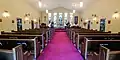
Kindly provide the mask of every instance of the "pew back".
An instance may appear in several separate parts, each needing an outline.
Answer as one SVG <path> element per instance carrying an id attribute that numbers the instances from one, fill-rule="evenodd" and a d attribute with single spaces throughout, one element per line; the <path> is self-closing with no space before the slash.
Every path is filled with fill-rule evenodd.
<path id="1" fill-rule="evenodd" d="M 34 56 L 34 58 L 38 58 L 37 57 L 39 54 L 41 47 L 40 49 L 40 45 L 37 37 L 34 37 L 34 39 L 24 39 L 26 38 L 22 39 L 24 38 L 18 39 L 13 39 L 5 38 L 7 39 L 3 38 L 5 39 L 1 38 L 0 37 L 0 42 L 5 43 L 1 45 L 4 47 L 2 48 L 6 49 L 6 46 L 9 50 L 10 47 L 15 45 L 22 44 L 23 46 L 23 52 L 27 51 L 31 51 Z M 15 37 L 17 36 L 12 36 Z M 10 35 L 10 37 L 11 37 L 11 36 Z M 27 36 L 26 35 L 26 37 L 27 37 Z"/>
<path id="2" fill-rule="evenodd" d="M 12 47 L 12 49 L 10 50 L 4 49 L 0 49 L 0 60 L 23 60 L 23 54 L 22 49 L 22 45 L 17 45 L 16 47 Z"/>

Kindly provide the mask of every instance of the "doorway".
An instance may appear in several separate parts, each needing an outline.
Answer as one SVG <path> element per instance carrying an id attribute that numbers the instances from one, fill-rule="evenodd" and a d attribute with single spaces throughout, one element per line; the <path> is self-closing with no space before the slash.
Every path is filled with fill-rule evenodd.
<path id="1" fill-rule="evenodd" d="M 22 19 L 21 18 L 17 18 L 17 31 L 21 31 L 22 29 Z"/>
<path id="2" fill-rule="evenodd" d="M 105 20 L 107 19 L 101 19 L 100 22 L 100 31 L 105 32 Z"/>

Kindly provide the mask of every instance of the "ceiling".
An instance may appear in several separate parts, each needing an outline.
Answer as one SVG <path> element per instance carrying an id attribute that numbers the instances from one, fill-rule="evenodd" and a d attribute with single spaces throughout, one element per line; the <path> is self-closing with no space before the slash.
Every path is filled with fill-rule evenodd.
<path id="1" fill-rule="evenodd" d="M 87 9 L 87 5 L 88 7 L 91 2 L 94 2 L 94 0 L 41 0 L 42 4 L 42 8 L 40 8 L 38 4 L 39 0 L 27 0 L 31 5 L 38 9 L 42 11 L 47 10 L 45 9 L 51 10 L 58 7 L 62 7 L 72 10 L 74 9 L 80 12 L 81 11 L 85 9 L 86 7 Z M 83 7 L 80 7 L 79 3 L 82 1 L 84 3 Z M 76 4 L 76 7 L 73 7 L 73 4 Z"/>

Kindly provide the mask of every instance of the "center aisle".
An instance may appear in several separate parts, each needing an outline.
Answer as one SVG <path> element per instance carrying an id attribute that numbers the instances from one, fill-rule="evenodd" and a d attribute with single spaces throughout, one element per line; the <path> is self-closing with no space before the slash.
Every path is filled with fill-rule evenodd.
<path id="1" fill-rule="evenodd" d="M 82 56 L 80 54 L 74 46 L 68 37 L 66 33 L 67 32 L 55 32 L 55 35 L 54 35 L 52 40 L 51 41 L 40 56 L 37 60 L 83 60 Z"/>

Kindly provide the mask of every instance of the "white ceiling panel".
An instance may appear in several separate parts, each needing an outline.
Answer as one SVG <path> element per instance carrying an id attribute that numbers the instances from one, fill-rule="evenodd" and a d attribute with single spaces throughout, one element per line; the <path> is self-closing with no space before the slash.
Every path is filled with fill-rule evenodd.
<path id="1" fill-rule="evenodd" d="M 74 10 L 80 11 L 85 10 L 83 9 L 87 8 L 87 6 L 88 6 L 94 2 L 95 4 L 95 0 L 41 0 L 42 4 L 42 8 L 39 8 L 38 2 L 40 1 L 38 0 L 27 0 L 29 3 L 35 7 L 40 10 L 47 10 L 45 9 L 51 10 L 58 7 L 63 7 L 71 10 L 76 9 Z M 79 4 L 81 1 L 84 3 L 83 7 L 81 8 Z M 72 4 L 76 4 L 76 7 L 73 7 Z"/>

